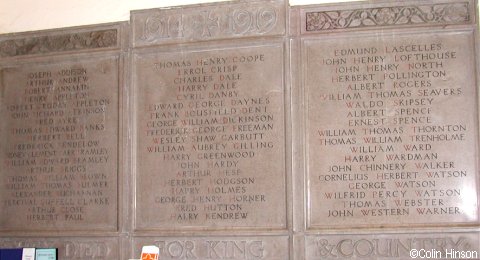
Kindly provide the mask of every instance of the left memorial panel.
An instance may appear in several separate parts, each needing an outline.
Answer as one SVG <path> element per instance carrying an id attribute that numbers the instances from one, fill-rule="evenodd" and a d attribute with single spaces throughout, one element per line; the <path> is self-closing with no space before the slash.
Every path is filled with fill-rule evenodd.
<path id="1" fill-rule="evenodd" d="M 62 229 L 67 230 L 82 228 L 93 229 L 115 229 L 116 225 L 117 192 L 118 96 L 118 58 L 113 57 L 60 62 L 53 64 L 28 64 L 2 68 L 2 154 L 1 203 L 5 211 L 0 217 L 1 229 L 28 230 Z"/>
<path id="2" fill-rule="evenodd" d="M 0 203 L 1 207 L 0 222 L 0 247 L 15 238 L 15 245 L 30 245 L 32 241 L 53 241 L 49 245 L 59 249 L 61 259 L 85 259 L 93 252 L 100 259 L 120 259 L 123 254 L 120 249 L 123 215 L 123 185 L 125 161 L 122 156 L 123 147 L 127 145 L 124 136 L 122 101 L 124 97 L 124 58 L 126 23 L 118 23 L 95 26 L 7 35 L 0 36 L 0 117 L 2 121 L 0 128 Z"/>

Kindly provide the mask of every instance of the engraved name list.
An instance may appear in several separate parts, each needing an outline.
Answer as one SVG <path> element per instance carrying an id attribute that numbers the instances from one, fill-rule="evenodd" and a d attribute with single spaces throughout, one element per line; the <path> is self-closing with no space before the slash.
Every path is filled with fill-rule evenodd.
<path id="1" fill-rule="evenodd" d="M 325 217 L 333 226 L 343 225 L 346 219 L 350 225 L 377 225 L 427 224 L 463 223 L 477 220 L 475 182 L 475 158 L 476 140 L 474 114 L 465 112 L 475 110 L 475 92 L 473 79 L 465 75 L 474 75 L 472 60 L 458 42 L 467 45 L 472 42 L 471 35 L 458 33 L 453 41 L 450 35 L 435 35 L 383 37 L 379 39 L 366 37 L 355 44 L 339 43 L 328 40 L 307 42 L 308 63 L 306 84 L 308 96 L 308 153 L 309 159 L 308 176 L 311 182 L 309 195 L 311 200 L 310 224 L 321 226 Z"/>
<path id="2" fill-rule="evenodd" d="M 173 55 L 161 54 L 154 58 L 143 58 L 137 81 L 140 86 L 140 97 L 137 107 L 139 129 L 137 133 L 137 167 L 139 175 L 137 186 L 137 194 L 141 209 L 138 213 L 141 223 L 160 223 L 160 228 L 182 227 L 253 227 L 260 228 L 268 226 L 283 227 L 285 220 L 285 197 L 277 194 L 284 194 L 284 165 L 278 162 L 284 161 L 283 80 L 275 74 L 282 75 L 281 56 L 282 48 L 276 46 L 269 48 L 259 47 L 250 49 L 211 51 Z M 273 67 L 266 72 L 262 71 L 266 66 Z M 153 206 L 146 210 L 147 202 Z M 268 185 L 272 189 L 261 189 Z"/>
<path id="3" fill-rule="evenodd" d="M 2 117 L 5 121 L 2 125 L 2 161 L 4 172 L 0 179 L 0 197 L 3 210 L 0 219 L 0 229 L 45 230 L 86 228 L 99 229 L 112 229 L 116 227 L 117 141 L 118 121 L 117 108 L 118 104 L 116 84 L 118 80 L 114 69 L 117 63 L 116 59 L 107 59 L 99 61 L 60 65 L 26 66 L 19 68 L 6 68 L 2 70 L 3 85 L 2 108 Z M 104 88 L 111 88 L 108 95 L 104 92 Z M 97 218 L 100 214 L 105 217 Z"/>

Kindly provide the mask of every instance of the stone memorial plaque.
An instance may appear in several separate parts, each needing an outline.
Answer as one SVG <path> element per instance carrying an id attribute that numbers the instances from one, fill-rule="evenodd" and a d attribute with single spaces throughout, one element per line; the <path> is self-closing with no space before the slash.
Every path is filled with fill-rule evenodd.
<path id="1" fill-rule="evenodd" d="M 286 16 L 286 5 L 284 0 L 252 0 L 247 2 L 243 1 L 229 1 L 210 4 L 204 4 L 133 11 L 131 15 L 132 39 L 133 48 L 165 44 L 182 43 L 196 43 L 203 41 L 226 39 L 234 39 L 239 41 L 248 37 L 284 36 L 285 32 Z"/>
<path id="2" fill-rule="evenodd" d="M 0 48 L 0 247 L 58 247 L 61 259 L 119 259 L 139 257 L 142 246 L 155 245 L 160 248 L 160 259 L 408 259 L 423 249 L 438 258 L 478 258 L 480 238 L 478 152 L 478 46 L 475 1 L 409 1 L 297 7 L 289 10 L 284 0 L 255 0 L 133 11 L 129 36 L 125 35 L 126 24 L 122 24 L 1 36 Z M 127 55 L 127 38 L 131 44 Z M 288 42 L 286 25 L 290 26 Z M 123 86 L 127 77 L 130 86 Z"/>
<path id="3" fill-rule="evenodd" d="M 0 68 L 1 110 L 0 118 L 2 118 L 0 142 L 2 168 L 0 178 L 0 200 L 2 211 L 0 215 L 0 231 L 57 231 L 92 230 L 113 231 L 117 229 L 117 209 L 118 137 L 119 59 L 115 56 L 99 58 L 76 58 L 69 60 L 51 62 L 20 64 Z"/>
<path id="4" fill-rule="evenodd" d="M 478 259 L 480 255 L 480 237 L 478 232 L 465 232 L 459 233 L 451 232 L 440 232 L 442 233 L 390 234 L 346 235 L 331 235 L 305 236 L 305 242 L 307 249 L 306 254 L 298 259 L 323 259 L 327 260 L 334 259 L 438 259 Z"/>
<path id="5" fill-rule="evenodd" d="M 135 72 L 137 143 L 136 182 L 136 203 L 135 228 L 139 230 L 155 229 L 160 230 L 195 229 L 221 230 L 230 229 L 286 229 L 286 198 L 285 151 L 283 55 L 284 49 L 282 42 L 260 45 L 250 45 L 239 47 L 228 47 L 178 51 L 161 50 L 139 53 L 134 56 Z"/>
<path id="6" fill-rule="evenodd" d="M 479 223 L 478 192 L 478 128 L 475 38 L 472 29 L 450 30 L 428 29 L 385 31 L 359 34 L 346 32 L 302 39 L 302 65 L 306 115 L 306 212 L 307 229 L 413 226 L 475 225 Z M 401 20 L 402 12 L 397 20 L 391 20 L 395 10 L 408 7 L 363 8 L 356 12 L 373 16 L 360 16 L 344 23 L 347 29 L 387 25 Z M 303 12 L 305 25 L 302 29 L 306 33 L 338 29 L 332 19 L 354 11 L 308 11 Z M 444 9 L 444 16 L 434 21 L 456 23 L 468 22 L 469 12 L 467 3 L 417 7 L 418 13 Z M 414 18 L 402 17 L 412 19 L 412 24 L 418 22 Z"/>
<path id="7" fill-rule="evenodd" d="M 256 236 L 250 237 L 237 236 L 233 237 L 205 237 L 201 238 L 191 237 L 136 237 L 132 243 L 134 257 L 140 255 L 142 245 L 154 245 L 160 248 L 159 259 L 165 259 L 169 260 L 176 259 L 266 259 L 288 259 L 289 252 L 288 248 L 289 236 Z"/>
<path id="8" fill-rule="evenodd" d="M 40 238 L 36 237 L 11 237 L 7 238 L 0 238 L 0 248 L 58 248 L 58 259 L 126 259 L 120 255 L 122 255 L 119 244 L 120 244 L 120 238 L 116 237 L 96 237 L 92 238 L 78 237 L 44 237 Z"/>

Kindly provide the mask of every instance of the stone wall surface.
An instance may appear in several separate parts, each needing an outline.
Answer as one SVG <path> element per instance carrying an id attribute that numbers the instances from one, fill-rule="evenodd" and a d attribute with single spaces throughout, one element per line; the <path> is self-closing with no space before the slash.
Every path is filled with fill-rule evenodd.
<path id="1" fill-rule="evenodd" d="M 60 259 L 137 259 L 144 244 L 160 247 L 160 259 L 409 259 L 418 257 L 471 258 L 480 255 L 478 147 L 478 42 L 475 1 L 412 1 L 300 6 L 290 8 L 284 0 L 255 0 L 133 11 L 129 22 L 15 34 L 0 35 L 0 163 L 0 205 L 0 247 L 58 247 Z"/>

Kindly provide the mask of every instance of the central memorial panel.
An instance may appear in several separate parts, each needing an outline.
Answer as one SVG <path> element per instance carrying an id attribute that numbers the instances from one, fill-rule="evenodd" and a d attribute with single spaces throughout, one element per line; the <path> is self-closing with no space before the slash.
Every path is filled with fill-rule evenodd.
<path id="1" fill-rule="evenodd" d="M 157 229 L 161 230 L 192 229 L 220 230 L 241 228 L 258 229 L 286 229 L 285 140 L 284 114 L 283 43 L 269 45 L 233 47 L 175 52 L 160 50 L 153 53 L 146 51 L 135 55 L 136 113 L 137 122 L 136 203 L 135 227 L 139 230 Z"/>

